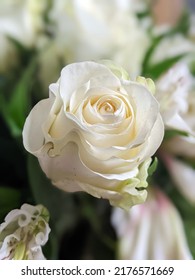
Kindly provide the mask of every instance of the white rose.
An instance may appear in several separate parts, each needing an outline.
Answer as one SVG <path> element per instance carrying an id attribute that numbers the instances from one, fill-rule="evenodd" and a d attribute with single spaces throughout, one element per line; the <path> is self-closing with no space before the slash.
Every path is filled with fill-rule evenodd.
<path id="1" fill-rule="evenodd" d="M 101 197 L 109 199 L 111 204 L 126 208 L 134 204 L 143 202 L 146 197 L 146 191 L 142 188 L 146 187 L 147 170 L 150 163 L 150 158 L 155 152 L 161 143 L 164 132 L 163 122 L 159 113 L 159 105 L 148 89 L 139 83 L 119 78 L 106 66 L 95 62 L 81 62 L 66 66 L 62 71 L 60 79 L 55 83 L 50 85 L 50 95 L 48 99 L 40 101 L 32 110 L 25 123 L 23 133 L 24 146 L 28 151 L 38 157 L 42 169 L 53 182 L 53 184 L 66 191 L 72 192 L 79 191 L 85 191 L 96 197 Z"/>
<path id="2" fill-rule="evenodd" d="M 63 0 L 57 0 L 53 2 L 53 6 L 50 13 L 50 19 L 54 24 L 54 28 L 55 42 L 59 49 L 59 52 L 64 59 L 65 63 L 71 63 L 76 61 L 93 60 L 103 59 L 107 58 L 115 61 L 128 70 L 132 76 L 140 75 L 141 70 L 141 66 L 144 56 L 149 45 L 149 37 L 145 28 L 140 23 L 136 16 L 132 11 L 131 4 L 126 1 L 112 0 L 102 1 L 88 0 L 84 1 L 76 0 L 71 1 Z"/>
<path id="3" fill-rule="evenodd" d="M 188 260 L 192 258 L 187 242 L 182 221 L 180 216 L 177 210 L 174 206 L 162 192 L 156 188 L 157 189 L 150 190 L 148 199 L 144 204 L 135 206 L 127 212 L 117 208 L 113 210 L 112 219 L 112 223 L 118 238 L 118 259 L 129 260 Z"/>

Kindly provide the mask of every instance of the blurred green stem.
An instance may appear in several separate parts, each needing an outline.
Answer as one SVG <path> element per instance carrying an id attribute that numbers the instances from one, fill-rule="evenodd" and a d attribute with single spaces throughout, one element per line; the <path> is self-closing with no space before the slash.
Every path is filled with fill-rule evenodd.
<path id="1" fill-rule="evenodd" d="M 103 233 L 101 229 L 101 225 L 99 221 L 101 220 L 98 215 L 96 210 L 92 204 L 89 198 L 85 195 L 79 194 L 79 198 L 81 205 L 81 215 L 86 218 L 89 222 L 91 226 L 91 227 L 96 235 L 110 250 L 115 251 L 116 249 L 116 242 L 111 238 L 107 235 Z"/>

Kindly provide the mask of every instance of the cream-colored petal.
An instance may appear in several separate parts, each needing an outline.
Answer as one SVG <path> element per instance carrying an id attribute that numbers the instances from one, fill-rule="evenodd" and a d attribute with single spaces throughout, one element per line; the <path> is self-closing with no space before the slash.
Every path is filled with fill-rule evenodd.
<path id="1" fill-rule="evenodd" d="M 35 153 L 43 147 L 45 141 L 43 132 L 42 127 L 43 123 L 47 120 L 53 103 L 53 101 L 50 97 L 50 99 L 46 99 L 39 102 L 31 111 L 25 122 L 22 135 L 23 135 L 23 143 L 26 150 L 32 153 Z"/>
<path id="2" fill-rule="evenodd" d="M 110 88 L 115 88 L 120 87 L 120 82 L 118 78 L 112 74 L 112 72 L 107 68 L 104 65 L 88 61 L 90 62 L 85 62 L 75 63 L 68 65 L 64 68 L 63 69 L 61 73 L 60 86 L 60 94 L 64 102 L 64 105 L 67 106 L 70 102 L 71 97 L 74 92 L 85 84 L 90 81 L 90 87 L 104 86 Z"/>

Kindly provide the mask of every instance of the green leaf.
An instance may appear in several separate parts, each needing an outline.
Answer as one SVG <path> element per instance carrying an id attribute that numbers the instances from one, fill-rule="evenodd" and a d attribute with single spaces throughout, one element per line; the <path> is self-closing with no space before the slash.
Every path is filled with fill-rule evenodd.
<path id="1" fill-rule="evenodd" d="M 151 176 L 155 171 L 157 169 L 158 161 L 157 157 L 155 157 L 148 169 L 148 175 Z"/>
<path id="2" fill-rule="evenodd" d="M 187 238 L 189 247 L 194 259 L 195 259 L 195 223 L 194 216 L 185 220 L 184 221 L 184 225 Z"/>
<path id="3" fill-rule="evenodd" d="M 0 187 L 0 222 L 2 222 L 6 215 L 12 210 L 21 206 L 21 193 L 17 190 L 13 188 L 7 187 L 2 187 L 4 186 Z"/>
<path id="4" fill-rule="evenodd" d="M 150 60 L 152 55 L 154 51 L 161 41 L 165 36 L 166 35 L 162 35 L 155 38 L 152 38 L 152 43 L 148 49 L 145 55 L 144 62 L 143 60 L 142 72 L 142 76 L 146 77 L 148 73 L 148 69 Z"/>
<path id="5" fill-rule="evenodd" d="M 151 67 L 150 61 L 153 54 L 155 50 L 159 45 L 163 39 L 167 38 L 172 37 L 176 34 L 180 34 L 185 37 L 188 32 L 190 25 L 190 20 L 189 22 L 190 17 L 188 11 L 185 10 L 180 20 L 176 26 L 168 31 L 160 35 L 155 37 L 152 33 L 151 36 L 151 44 L 148 49 L 146 53 L 143 61 L 142 70 L 142 76 L 147 77 L 153 78 L 153 79 L 157 77 L 171 66 L 167 65 L 164 70 L 162 66 L 162 65 L 158 64 L 153 67 Z M 173 61 L 172 65 L 181 58 L 178 59 L 179 55 L 178 57 L 172 58 L 169 60 L 173 59 Z M 161 63 L 169 64 L 171 61 L 168 63 L 166 63 L 167 60 Z M 156 70 L 158 73 L 155 75 Z M 162 67 L 162 71 L 160 68 Z M 185 55 L 184 53 L 182 56 Z"/>
<path id="6" fill-rule="evenodd" d="M 180 135 L 181 136 L 188 136 L 188 133 L 186 132 L 181 131 L 177 130 L 166 130 L 165 132 L 164 141 L 167 140 L 168 140 L 173 137 Z"/>
<path id="7" fill-rule="evenodd" d="M 55 244 L 52 250 L 52 258 L 55 258 L 59 248 L 56 248 L 57 244 L 60 245 L 60 240 L 64 232 L 74 227 L 77 222 L 78 217 L 80 213 L 80 209 L 77 209 L 77 206 L 75 202 L 73 194 L 64 192 L 60 190 L 51 184 L 50 180 L 46 178 L 46 175 L 42 171 L 39 164 L 37 159 L 33 156 L 29 155 L 28 160 L 28 170 L 30 185 L 34 198 L 37 204 L 41 204 L 45 206 L 48 210 L 50 214 L 50 221 L 52 233 L 52 242 L 50 243 Z M 54 240 L 58 239 L 58 242 L 54 241 Z"/>
<path id="8" fill-rule="evenodd" d="M 13 91 L 9 100 L 4 99 L 6 98 L 1 97 L 2 106 L 3 110 L 3 115 L 9 127 L 11 132 L 14 137 L 17 137 L 21 135 L 24 123 L 28 112 L 30 107 L 30 93 L 31 87 L 33 80 L 34 71 L 35 71 L 36 62 L 34 59 L 28 67 L 23 73 L 22 77 L 16 85 Z"/>
<path id="9" fill-rule="evenodd" d="M 156 79 L 161 75 L 164 73 L 175 64 L 182 58 L 186 55 L 185 54 L 181 54 L 181 55 L 176 56 L 165 60 L 157 64 L 148 66 L 148 68 L 144 71 L 147 71 L 143 74 L 146 76 L 149 76 L 150 78 L 155 80 Z"/>

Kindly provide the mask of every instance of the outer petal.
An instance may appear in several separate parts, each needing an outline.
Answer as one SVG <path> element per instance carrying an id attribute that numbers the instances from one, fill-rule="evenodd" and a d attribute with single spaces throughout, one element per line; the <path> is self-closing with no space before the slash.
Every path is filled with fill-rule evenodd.
<path id="1" fill-rule="evenodd" d="M 136 130 L 136 144 L 140 143 L 139 142 L 139 139 L 143 139 L 141 141 L 147 137 L 153 127 L 157 117 L 159 110 L 159 106 L 157 102 L 150 92 L 143 86 L 140 84 L 131 82 L 127 82 L 124 86 L 124 87 L 129 95 L 129 98 L 131 103 L 134 108 L 136 119 L 135 118 Z"/>
<path id="2" fill-rule="evenodd" d="M 58 186 L 58 185 L 63 186 L 63 189 L 67 191 L 75 191 L 82 190 L 77 187 L 73 187 L 77 185 L 76 181 L 87 184 L 91 185 L 95 185 L 97 187 L 110 190 L 114 190 L 114 187 L 118 186 L 120 182 L 135 176 L 139 172 L 135 169 L 128 172 L 122 173 L 115 174 L 117 173 L 110 174 L 100 173 L 94 171 L 88 167 L 84 165 L 79 156 L 78 146 L 75 143 L 71 142 L 64 147 L 59 156 L 51 157 L 44 153 L 39 155 L 39 161 L 42 168 L 48 177 L 52 180 L 54 184 Z"/>
<path id="3" fill-rule="evenodd" d="M 53 102 L 52 98 L 51 98 L 40 101 L 33 109 L 32 109 L 30 113 L 25 122 L 23 130 L 23 143 L 26 150 L 34 154 L 41 149 L 45 142 L 44 134 L 42 128 L 43 124 L 48 118 Z"/>
<path id="4" fill-rule="evenodd" d="M 60 90 L 60 94 L 64 102 L 65 107 L 70 101 L 70 99 L 75 90 L 79 89 L 84 84 L 86 84 L 86 82 L 90 81 L 90 87 L 94 87 L 103 86 L 110 88 L 115 88 L 120 87 L 120 82 L 118 78 L 106 67 L 104 65 L 93 62 L 82 62 L 78 63 L 70 64 L 63 69 L 61 73 Z"/>

